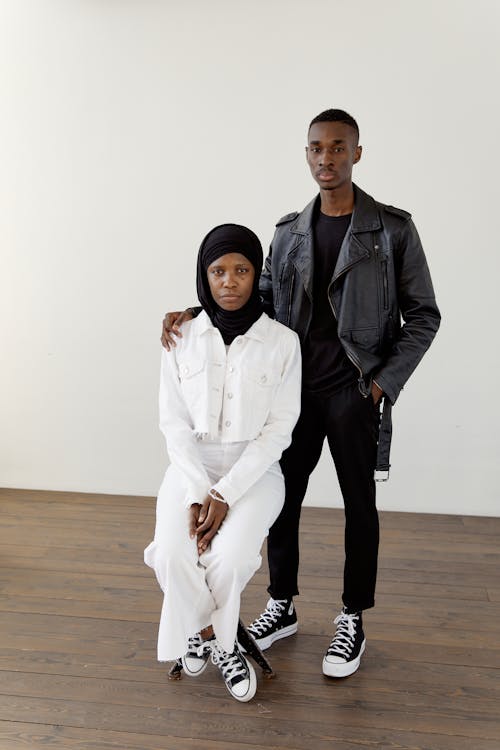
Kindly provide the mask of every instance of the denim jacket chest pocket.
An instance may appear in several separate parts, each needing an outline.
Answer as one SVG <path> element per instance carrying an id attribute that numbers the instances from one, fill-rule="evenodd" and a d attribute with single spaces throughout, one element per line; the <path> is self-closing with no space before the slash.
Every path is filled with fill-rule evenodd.
<path id="1" fill-rule="evenodd" d="M 205 393 L 205 386 L 207 378 L 207 361 L 199 357 L 188 356 L 184 356 L 178 360 L 178 372 L 182 391 L 188 405 L 192 407 L 199 403 Z"/>
<path id="2" fill-rule="evenodd" d="M 273 399 L 276 389 L 281 381 L 281 374 L 277 368 L 263 363 L 262 366 L 255 364 L 244 369 L 243 376 L 243 390 L 248 407 L 249 414 L 262 418 L 263 411 L 267 415 L 272 405 Z"/>
<path id="3" fill-rule="evenodd" d="M 260 367 L 254 364 L 254 365 L 245 368 L 243 375 L 250 383 L 257 387 L 268 388 L 275 386 L 280 382 L 281 374 L 275 367 L 263 365 Z"/>
<path id="4" fill-rule="evenodd" d="M 206 360 L 199 358 L 189 356 L 179 359 L 178 365 L 179 375 L 181 382 L 190 381 L 201 373 L 206 366 Z"/>

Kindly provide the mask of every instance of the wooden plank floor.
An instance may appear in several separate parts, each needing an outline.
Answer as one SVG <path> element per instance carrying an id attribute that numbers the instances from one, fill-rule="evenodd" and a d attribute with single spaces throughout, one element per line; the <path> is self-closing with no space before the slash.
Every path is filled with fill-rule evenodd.
<path id="1" fill-rule="evenodd" d="M 301 597 L 297 600 L 300 633 L 278 643 L 268 653 L 279 676 L 264 682 L 258 669 L 258 692 L 252 703 L 240 704 L 229 697 L 217 671 L 212 666 L 198 680 L 167 681 L 165 666 L 155 662 L 156 635 L 161 599 L 153 573 L 142 564 L 142 552 L 154 529 L 154 500 L 148 498 L 9 490 L 0 491 L 0 750 L 109 750 L 367 750 L 500 750 L 500 519 L 417 514 L 381 513 L 382 535 L 377 607 L 364 615 L 368 646 L 359 671 L 347 680 L 333 681 L 321 676 L 321 660 L 333 630 L 331 619 L 339 608 L 343 529 L 341 511 L 304 508 L 302 526 Z M 267 576 L 264 565 L 246 589 L 241 612 L 247 621 L 265 605 Z"/>

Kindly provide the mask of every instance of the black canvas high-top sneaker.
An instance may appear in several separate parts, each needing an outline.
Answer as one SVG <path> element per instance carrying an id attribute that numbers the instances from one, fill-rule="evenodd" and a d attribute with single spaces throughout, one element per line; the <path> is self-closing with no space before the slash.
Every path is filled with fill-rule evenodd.
<path id="1" fill-rule="evenodd" d="M 229 653 L 223 650 L 221 646 L 215 640 L 211 642 L 211 656 L 213 664 L 219 668 L 227 688 L 231 695 L 237 700 L 241 702 L 246 702 L 252 699 L 255 694 L 257 684 L 255 670 L 251 664 L 241 652 L 236 642 L 233 652 Z"/>
<path id="2" fill-rule="evenodd" d="M 267 650 L 275 641 L 296 633 L 298 628 L 296 610 L 292 599 L 277 600 L 270 598 L 267 603 L 265 611 L 248 626 L 248 631 L 254 638 L 257 644 L 261 650 Z"/>
<path id="3" fill-rule="evenodd" d="M 333 638 L 323 660 L 323 674 L 332 677 L 345 677 L 351 675 L 359 668 L 361 657 L 365 649 L 366 642 L 362 625 L 362 612 L 348 613 L 345 606 L 341 613 L 335 618 L 334 623 L 337 627 Z"/>
<path id="4" fill-rule="evenodd" d="M 188 641 L 188 649 L 185 655 L 180 659 L 186 675 L 195 677 L 201 675 L 206 669 L 211 653 L 211 643 L 213 639 L 203 640 L 200 633 L 196 633 L 195 635 L 190 637 Z"/>

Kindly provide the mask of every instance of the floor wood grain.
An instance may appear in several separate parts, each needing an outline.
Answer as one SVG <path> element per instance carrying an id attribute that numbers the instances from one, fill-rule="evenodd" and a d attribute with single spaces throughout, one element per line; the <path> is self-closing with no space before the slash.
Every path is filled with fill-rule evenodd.
<path id="1" fill-rule="evenodd" d="M 377 606 L 364 615 L 368 646 L 359 671 L 347 680 L 333 681 L 321 675 L 321 659 L 333 631 L 332 621 L 340 606 L 343 527 L 342 511 L 304 508 L 301 532 L 301 596 L 297 599 L 299 634 L 278 643 L 268 652 L 278 676 L 272 681 L 263 680 L 258 669 L 257 697 L 247 705 L 230 699 L 217 671 L 210 667 L 200 679 L 168 682 L 166 666 L 156 663 L 156 636 L 161 596 L 152 572 L 142 564 L 142 550 L 151 539 L 154 523 L 154 499 L 2 489 L 0 497 L 0 750 L 228 750 L 500 750 L 500 519 L 402 513 L 381 513 L 381 546 Z M 265 563 L 244 592 L 242 615 L 248 622 L 266 602 L 267 573 Z"/>

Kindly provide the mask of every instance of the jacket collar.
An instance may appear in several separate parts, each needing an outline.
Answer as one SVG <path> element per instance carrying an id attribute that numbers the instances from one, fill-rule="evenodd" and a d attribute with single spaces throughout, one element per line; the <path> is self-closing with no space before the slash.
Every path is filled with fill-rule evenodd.
<path id="1" fill-rule="evenodd" d="M 248 338 L 263 342 L 266 340 L 269 328 L 270 320 L 267 314 L 263 313 L 260 317 L 243 336 L 244 338 Z M 209 332 L 218 332 L 218 330 L 212 323 L 206 312 L 203 309 L 200 314 L 194 319 L 195 330 L 196 334 L 200 336 Z"/>
<path id="2" fill-rule="evenodd" d="M 353 183 L 355 202 L 352 220 L 350 230 L 354 233 L 369 232 L 379 230 L 381 226 L 380 218 L 376 203 L 374 199 Z M 297 219 L 290 229 L 291 233 L 302 235 L 309 234 L 311 231 L 315 206 L 319 202 L 320 198 L 318 194 L 311 200 L 299 215 Z"/>
<path id="3" fill-rule="evenodd" d="M 216 330 L 210 320 L 207 314 L 203 309 L 194 320 L 193 326 L 197 335 L 202 335 L 212 330 Z"/>
<path id="4" fill-rule="evenodd" d="M 291 225 L 290 231 L 295 234 L 304 235 L 309 234 L 311 231 L 314 211 L 316 203 L 319 202 L 319 194 L 312 199 L 298 216 L 296 221 Z"/>
<path id="5" fill-rule="evenodd" d="M 263 342 L 267 339 L 270 325 L 270 319 L 266 313 L 262 313 L 260 317 L 251 327 L 244 335 L 245 338 L 249 338 L 258 341 Z"/>
<path id="6" fill-rule="evenodd" d="M 379 212 L 375 200 L 369 195 L 359 188 L 357 185 L 353 184 L 355 198 L 355 202 L 353 216 L 351 224 L 351 229 L 352 233 L 371 232 L 376 231 L 381 229 L 381 224 Z"/>
<path id="7" fill-rule="evenodd" d="M 365 259 L 369 256 L 373 242 L 371 236 L 364 234 L 380 230 L 381 224 L 378 210 L 374 199 L 353 183 L 355 202 L 351 223 L 343 242 L 335 270 L 334 279 L 339 276 L 359 261 Z M 314 213 L 316 206 L 319 202 L 321 196 L 317 195 L 302 211 L 290 228 L 290 232 L 296 236 L 294 244 L 289 254 L 302 279 L 305 290 L 311 301 L 313 293 L 313 270 L 314 260 L 313 256 L 312 227 Z"/>

